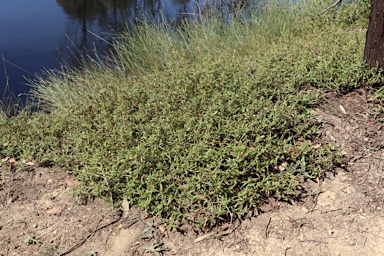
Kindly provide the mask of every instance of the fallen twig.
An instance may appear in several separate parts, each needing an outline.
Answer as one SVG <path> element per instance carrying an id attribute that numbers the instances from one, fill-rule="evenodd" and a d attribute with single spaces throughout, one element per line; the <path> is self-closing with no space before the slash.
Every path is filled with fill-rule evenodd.
<path id="1" fill-rule="evenodd" d="M 83 245 L 86 241 L 88 239 L 94 234 L 99 231 L 122 220 L 128 218 L 122 218 L 120 217 L 116 219 L 98 228 L 97 228 L 90 233 L 81 241 L 77 244 L 70 248 L 70 249 L 63 253 L 59 254 L 59 256 L 64 256 L 70 253 L 78 248 Z M 133 225 L 137 222 L 139 218 L 138 217 L 134 217 L 128 225 L 128 227 L 129 227 Z"/>
<path id="2" fill-rule="evenodd" d="M 269 219 L 265 229 L 265 238 L 268 239 L 268 229 L 271 222 L 271 217 L 269 217 Z"/>
<path id="3" fill-rule="evenodd" d="M 299 240 L 300 243 L 307 242 L 322 243 L 328 244 L 328 242 L 319 240 Z"/>
<path id="4" fill-rule="evenodd" d="M 287 247 L 285 250 L 284 256 L 285 255 L 286 256 L 287 255 L 287 251 L 290 249 L 291 249 L 291 247 Z"/>
<path id="5" fill-rule="evenodd" d="M 214 231 L 203 235 L 199 237 L 194 240 L 194 243 L 197 243 L 202 241 L 212 236 L 212 237 L 216 237 L 228 235 L 232 233 L 235 229 L 237 227 L 233 228 L 232 227 L 232 223 L 230 224 L 225 224 L 222 226 L 220 228 L 221 231 Z M 227 229 L 228 227 L 228 230 L 224 230 Z"/>

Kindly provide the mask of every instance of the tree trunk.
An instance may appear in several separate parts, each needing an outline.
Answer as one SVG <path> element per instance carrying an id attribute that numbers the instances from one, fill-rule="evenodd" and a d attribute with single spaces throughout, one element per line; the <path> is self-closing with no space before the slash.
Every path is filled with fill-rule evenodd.
<path id="1" fill-rule="evenodd" d="M 364 57 L 371 68 L 378 66 L 381 68 L 384 68 L 384 0 L 371 0 L 371 6 L 369 19 L 369 23 L 366 38 L 366 42 L 364 54 Z"/>

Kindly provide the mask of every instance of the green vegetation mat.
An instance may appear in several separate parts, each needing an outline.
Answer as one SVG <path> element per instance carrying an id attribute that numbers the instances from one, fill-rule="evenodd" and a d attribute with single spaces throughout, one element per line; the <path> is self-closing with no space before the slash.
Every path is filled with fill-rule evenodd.
<path id="1" fill-rule="evenodd" d="M 118 206 L 122 198 L 154 215 L 164 217 L 176 228 L 183 222 L 201 228 L 208 228 L 234 217 L 241 217 L 271 197 L 286 200 L 295 196 L 295 190 L 303 178 L 316 178 L 342 163 L 341 154 L 329 145 L 314 144 L 316 132 L 322 123 L 311 115 L 311 109 L 318 104 L 323 89 L 344 92 L 358 87 L 380 82 L 381 77 L 378 72 L 366 69 L 362 60 L 365 33 L 358 22 L 337 21 L 337 16 L 328 15 L 324 22 L 307 13 L 313 13 L 313 5 L 303 6 L 274 4 L 245 19 L 235 18 L 225 21 L 221 17 L 183 23 L 179 28 L 165 26 L 160 28 L 144 24 L 120 37 L 116 43 L 116 53 L 108 64 L 88 63 L 84 71 L 70 70 L 50 73 L 36 84 L 35 94 L 45 112 L 30 114 L 26 110 L 15 117 L 0 119 L 0 155 L 35 160 L 40 163 L 64 167 L 83 182 L 77 193 L 84 197 L 99 196 Z"/>

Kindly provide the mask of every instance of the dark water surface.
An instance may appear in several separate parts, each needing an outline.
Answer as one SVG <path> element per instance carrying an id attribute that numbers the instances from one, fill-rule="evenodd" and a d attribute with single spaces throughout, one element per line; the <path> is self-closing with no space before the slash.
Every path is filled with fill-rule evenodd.
<path id="1" fill-rule="evenodd" d="M 60 63 L 67 63 L 76 64 L 81 52 L 85 48 L 91 51 L 95 48 L 99 54 L 108 51 L 109 44 L 104 40 L 111 40 L 111 33 L 121 31 L 126 23 L 129 23 L 136 19 L 143 20 L 153 18 L 157 20 L 165 19 L 169 21 L 177 21 L 189 13 L 196 12 L 197 6 L 205 2 L 201 0 L 118 0 L 0 0 L 0 52 L 1 56 L 0 75 L 0 99 L 10 92 L 15 95 L 23 94 L 30 89 L 25 78 L 33 78 L 33 74 L 45 69 L 55 69 L 60 68 Z"/>

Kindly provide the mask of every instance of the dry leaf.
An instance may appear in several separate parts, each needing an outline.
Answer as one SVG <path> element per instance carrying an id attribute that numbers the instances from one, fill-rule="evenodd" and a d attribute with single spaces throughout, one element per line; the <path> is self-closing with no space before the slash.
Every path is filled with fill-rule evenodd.
<path id="1" fill-rule="evenodd" d="M 130 206 L 129 202 L 126 197 L 123 197 L 123 200 L 121 204 L 121 209 L 122 207 L 124 217 L 126 217 L 128 214 L 128 212 L 130 208 Z"/>
<path id="2" fill-rule="evenodd" d="M 320 143 L 315 145 L 314 144 L 313 148 L 316 149 L 321 147 L 323 145 Z"/>
<path id="3" fill-rule="evenodd" d="M 51 215 L 54 215 L 59 213 L 63 210 L 62 209 L 61 207 L 55 207 L 45 212 Z"/>
<path id="4" fill-rule="evenodd" d="M 26 162 L 25 165 L 28 166 L 34 166 L 35 164 L 34 163 L 30 161 L 31 162 Z"/>
<path id="5" fill-rule="evenodd" d="M 212 233 L 207 233 L 209 234 L 206 234 L 195 239 L 194 242 L 195 243 L 197 243 L 202 241 L 206 239 L 212 235 Z"/>
<path id="6" fill-rule="evenodd" d="M 330 139 L 334 141 L 336 141 L 336 139 L 331 135 L 329 135 Z"/>
<path id="7" fill-rule="evenodd" d="M 14 158 L 10 158 L 7 160 L 8 164 L 12 164 L 10 165 L 16 164 L 16 159 Z"/>
<path id="8" fill-rule="evenodd" d="M 71 178 L 67 178 L 66 180 L 65 178 L 65 183 L 70 187 L 75 187 L 80 185 L 82 183 L 79 181 L 75 180 Z"/>
<path id="9" fill-rule="evenodd" d="M 167 237 L 168 237 L 168 234 L 166 229 L 163 225 L 159 225 L 158 228 L 161 232 L 162 233 Z"/>
<path id="10" fill-rule="evenodd" d="M 279 167 L 278 165 L 278 170 L 280 171 L 284 171 L 286 168 L 288 164 L 286 162 L 282 163 Z"/>
<path id="11" fill-rule="evenodd" d="M 340 110 L 345 114 L 347 114 L 347 113 L 343 106 L 341 105 L 339 105 Z"/>
<path id="12" fill-rule="evenodd" d="M 14 197 L 13 199 L 12 197 L 8 199 L 7 202 L 8 205 L 12 203 L 14 199 Z"/>

